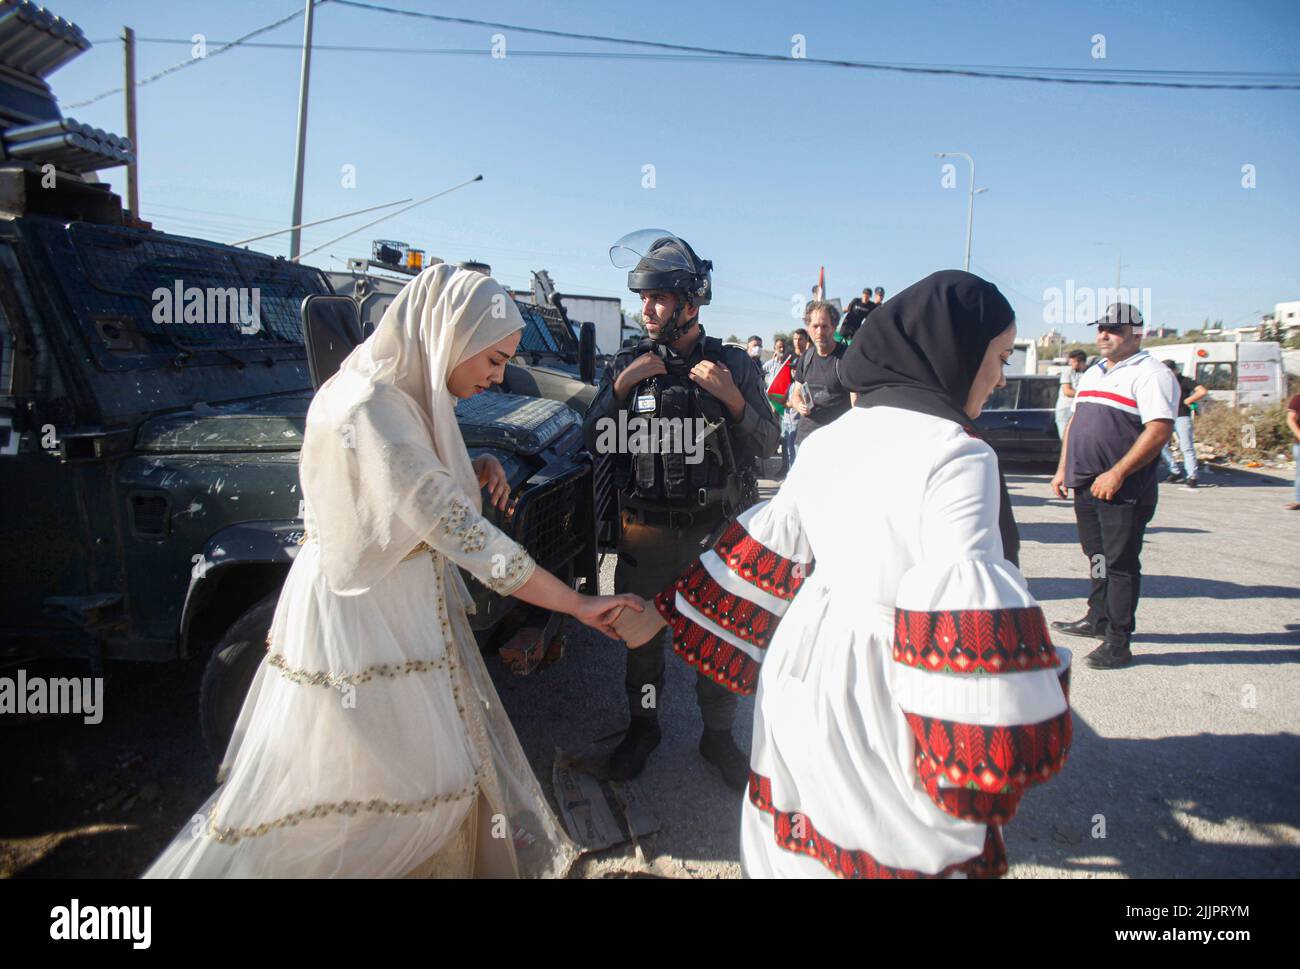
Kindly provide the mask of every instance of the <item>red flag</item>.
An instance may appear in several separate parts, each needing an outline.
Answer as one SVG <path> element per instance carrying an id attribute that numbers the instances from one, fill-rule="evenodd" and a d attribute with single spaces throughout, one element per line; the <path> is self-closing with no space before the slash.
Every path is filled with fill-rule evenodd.
<path id="1" fill-rule="evenodd" d="M 818 289 L 818 299 L 823 301 L 826 297 L 825 276 L 824 266 L 820 267 Z"/>

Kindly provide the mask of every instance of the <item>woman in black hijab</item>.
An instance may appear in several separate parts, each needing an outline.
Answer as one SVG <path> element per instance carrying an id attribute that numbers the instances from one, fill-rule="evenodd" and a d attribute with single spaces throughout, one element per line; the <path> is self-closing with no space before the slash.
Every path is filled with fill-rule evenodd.
<path id="1" fill-rule="evenodd" d="M 952 420 L 979 437 L 971 415 L 965 410 L 970 390 L 990 343 L 1014 323 L 1014 310 L 993 284 L 967 272 L 953 270 L 933 273 L 881 305 L 860 330 L 842 361 L 841 380 L 857 396 L 858 407 L 890 406 Z M 1005 558 L 1018 565 L 1019 536 L 1005 483 L 999 470 L 1000 498 L 999 526 Z"/>
<path id="2" fill-rule="evenodd" d="M 810 437 L 776 496 L 742 513 L 704 555 L 655 600 L 656 610 L 622 616 L 614 624 L 629 645 L 648 641 L 656 613 L 671 626 L 675 651 L 692 666 L 738 693 L 755 693 L 750 780 L 740 822 L 744 873 L 756 877 L 871 877 L 996 876 L 1008 868 L 1001 827 L 1013 818 L 1025 790 L 1059 772 L 1069 751 L 1071 724 L 1065 688 L 1069 654 L 1053 647 L 1041 612 L 1015 563 L 1015 527 L 992 448 L 971 433 L 973 420 L 997 385 L 1015 342 L 1013 310 L 993 285 L 967 273 L 941 271 L 900 293 L 870 314 L 841 363 L 841 382 L 859 394 L 858 405 Z M 851 510 L 825 498 L 846 484 L 859 498 Z"/>

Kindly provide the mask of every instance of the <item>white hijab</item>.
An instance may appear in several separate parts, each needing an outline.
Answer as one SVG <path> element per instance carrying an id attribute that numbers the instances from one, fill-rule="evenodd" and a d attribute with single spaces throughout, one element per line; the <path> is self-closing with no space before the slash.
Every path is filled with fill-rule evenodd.
<path id="1" fill-rule="evenodd" d="M 444 509 L 423 507 L 413 498 L 429 475 L 449 475 L 477 511 L 481 509 L 480 488 L 456 420 L 455 399 L 447 388 L 447 379 L 457 365 L 525 326 L 514 302 L 498 282 L 482 274 L 441 264 L 424 271 L 402 289 L 369 339 L 354 350 L 314 397 L 308 412 L 299 468 L 310 530 L 319 539 L 321 567 L 330 589 L 338 594 L 359 594 L 374 585 L 431 533 Z"/>

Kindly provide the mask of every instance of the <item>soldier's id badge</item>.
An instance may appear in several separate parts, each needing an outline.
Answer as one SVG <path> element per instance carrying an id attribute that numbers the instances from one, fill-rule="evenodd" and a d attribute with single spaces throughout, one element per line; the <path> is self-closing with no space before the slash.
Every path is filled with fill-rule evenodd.
<path id="1" fill-rule="evenodd" d="M 634 411 L 637 414 L 652 413 L 656 408 L 656 400 L 652 393 L 638 395 L 635 400 Z"/>

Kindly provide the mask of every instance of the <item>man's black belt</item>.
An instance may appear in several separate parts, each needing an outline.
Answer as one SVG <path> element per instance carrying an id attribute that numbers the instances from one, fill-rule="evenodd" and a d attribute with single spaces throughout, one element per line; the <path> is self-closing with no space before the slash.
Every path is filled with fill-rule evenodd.
<path id="1" fill-rule="evenodd" d="M 716 525 L 725 518 L 725 510 L 721 504 L 707 507 L 697 507 L 691 510 L 655 508 L 625 502 L 624 511 L 641 524 L 673 528 L 689 528 L 697 526 Z"/>

